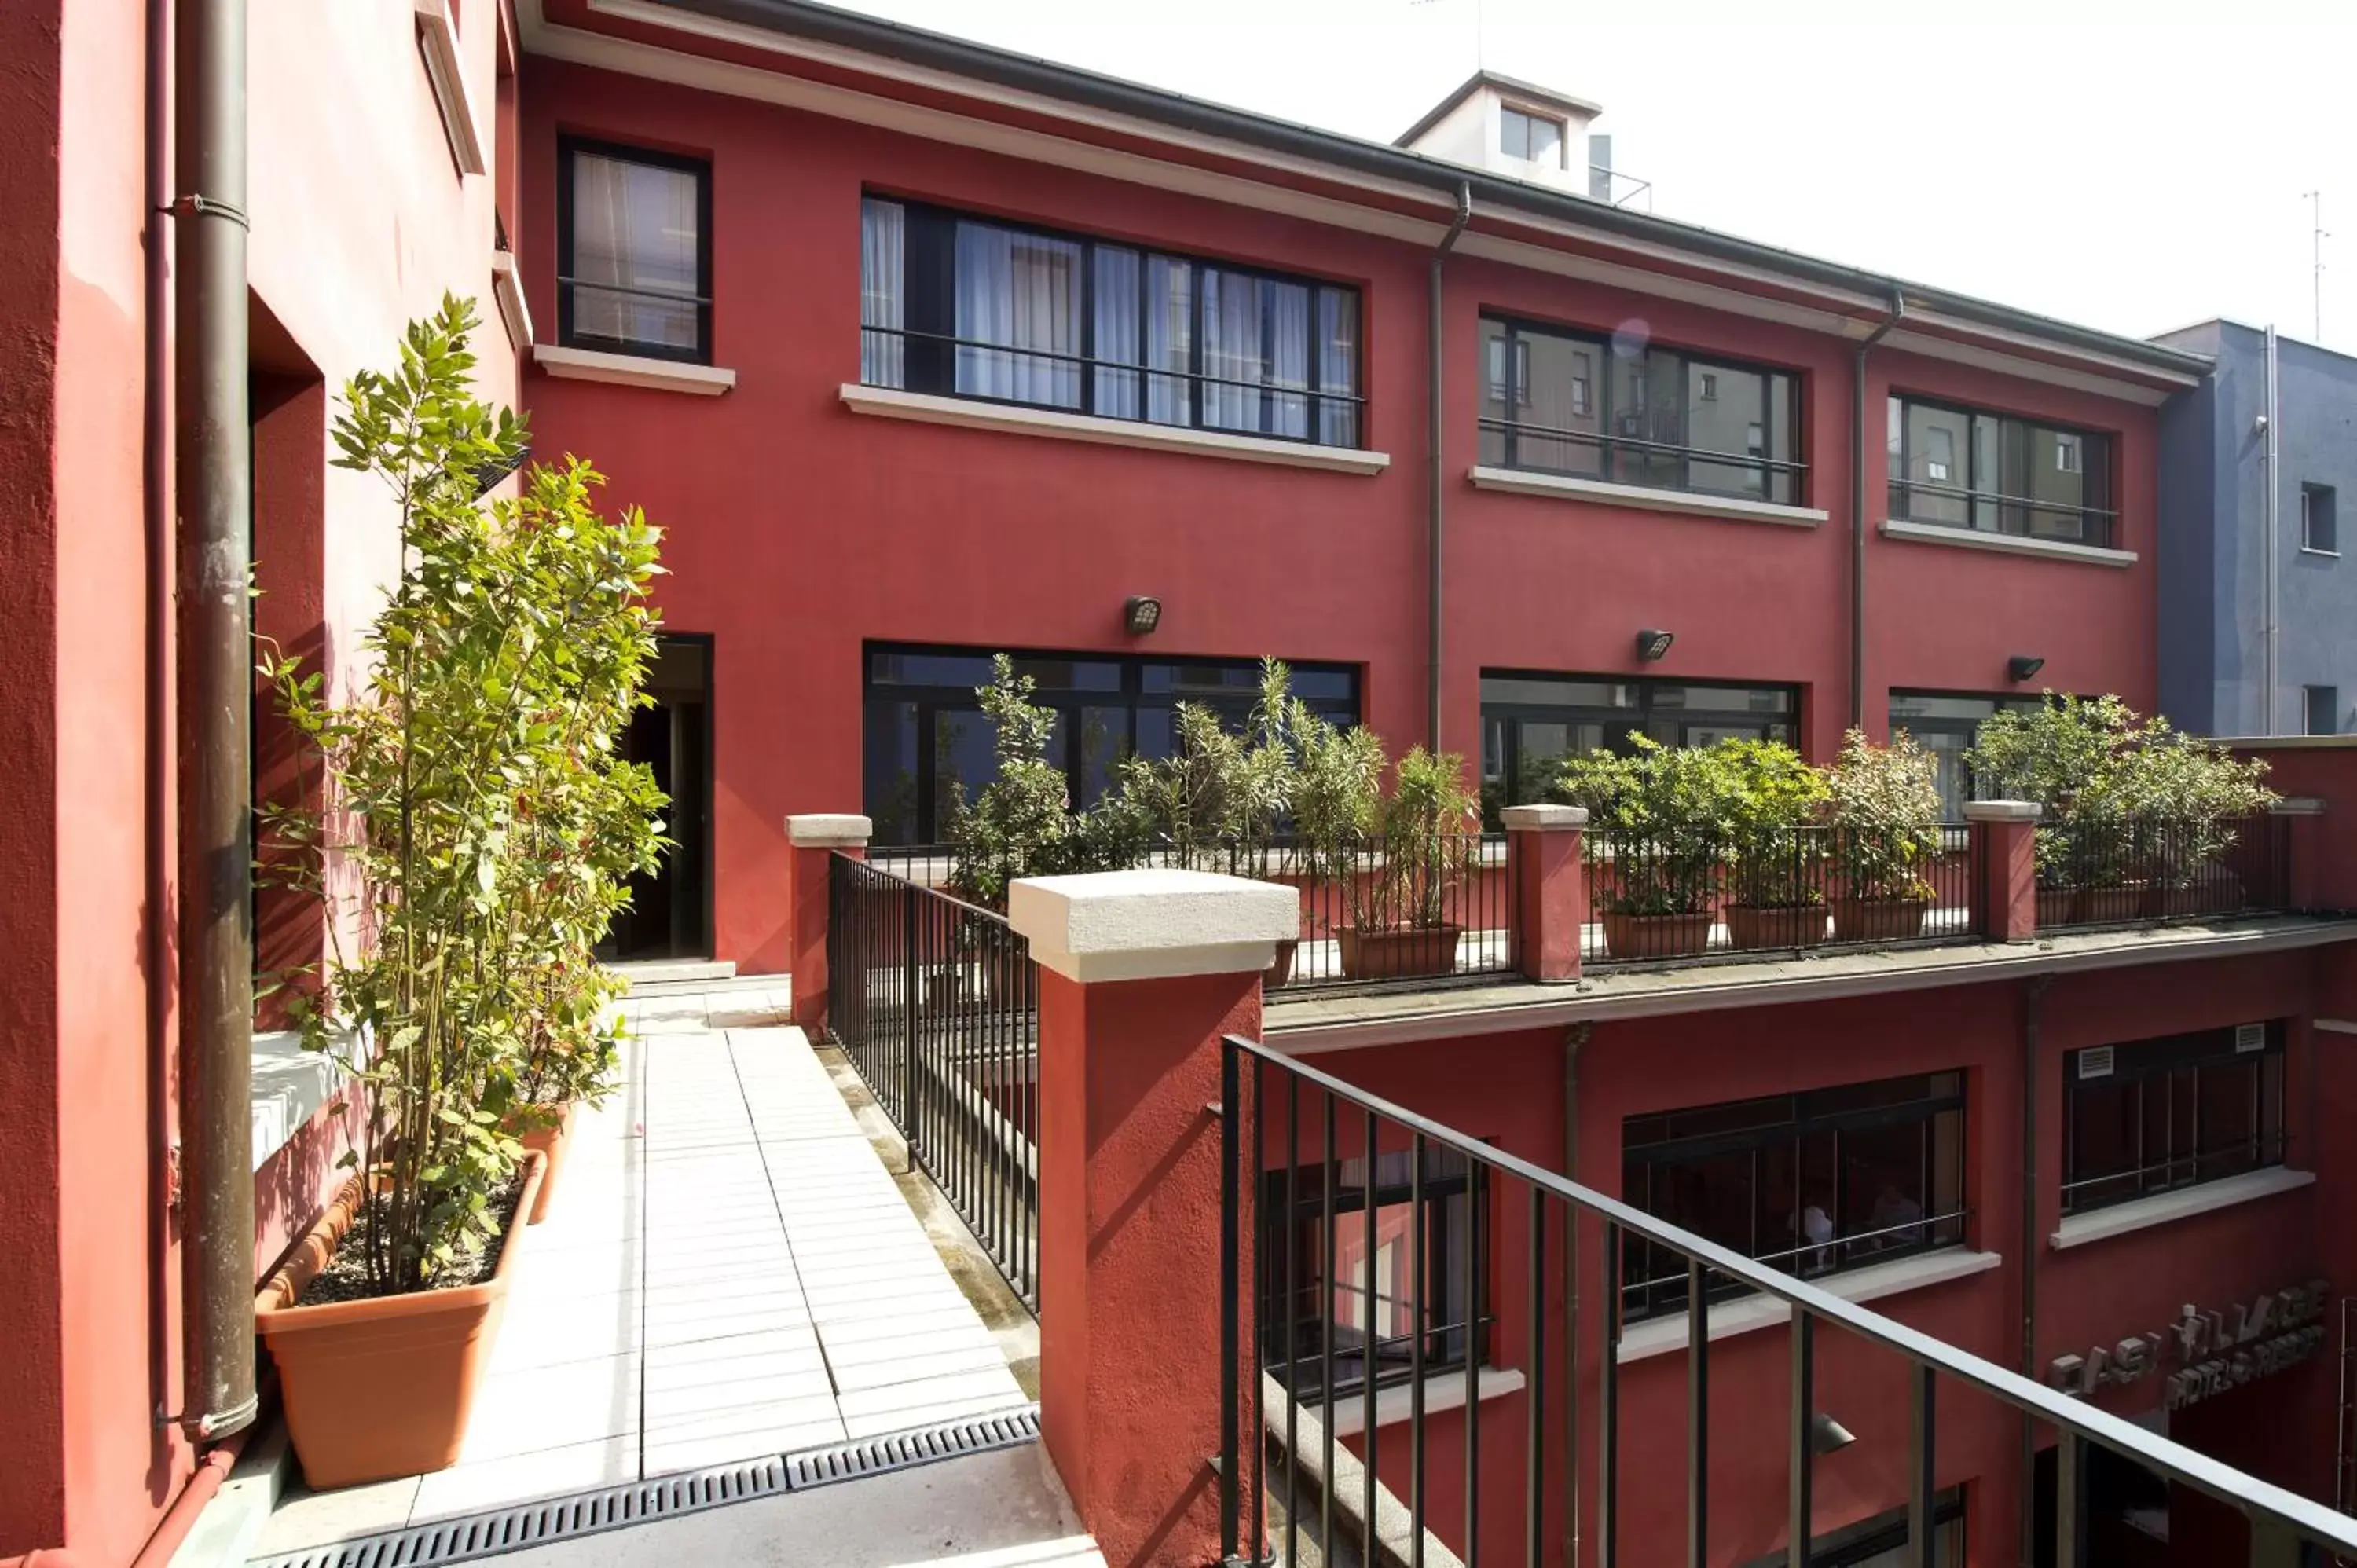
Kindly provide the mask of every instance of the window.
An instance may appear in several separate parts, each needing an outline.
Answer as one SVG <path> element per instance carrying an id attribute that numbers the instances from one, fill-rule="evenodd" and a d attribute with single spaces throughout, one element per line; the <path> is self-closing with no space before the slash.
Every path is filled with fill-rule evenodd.
<path id="1" fill-rule="evenodd" d="M 560 145 L 558 341 L 565 346 L 706 363 L 711 361 L 709 167 L 698 160 L 568 139 Z"/>
<path id="2" fill-rule="evenodd" d="M 1978 796 L 1964 755 L 1976 741 L 1979 724 L 2000 710 L 2035 710 L 2044 700 L 2039 696 L 1893 691 L 1889 693 L 1889 722 L 1893 732 L 1904 731 L 1936 757 L 1939 768 L 1938 783 L 1944 822 L 1961 822 L 1964 804 Z"/>
<path id="3" fill-rule="evenodd" d="M 1562 120 L 1508 106 L 1501 106 L 1501 148 L 1505 156 L 1525 162 L 1555 167 L 1563 166 L 1564 125 Z"/>
<path id="4" fill-rule="evenodd" d="M 2104 435 L 2057 428 L 2011 417 L 1894 395 L 1889 402 L 1887 435 L 1889 517 L 1897 521 L 2103 546 L 2113 543 L 2116 514 L 2111 508 L 2110 438 Z"/>
<path id="5" fill-rule="evenodd" d="M 1485 812 L 1494 824 L 1501 806 L 1542 801 L 1563 757 L 1606 749 L 1626 751 L 1632 735 L 1644 734 L 1666 745 L 1706 745 L 1728 737 L 1794 741 L 1797 695 L 1792 687 L 1692 684 L 1599 676 L 1556 675 L 1484 671 L 1480 681 L 1483 727 L 1482 791 Z"/>
<path id="6" fill-rule="evenodd" d="M 1806 1558 L 1812 1568 L 1910 1568 L 1910 1525 L 1905 1509 L 1884 1513 L 1813 1539 Z M 1951 1488 L 1932 1498 L 1933 1547 L 1932 1561 L 1935 1568 L 1962 1568 L 1966 1562 L 1964 1498 L 1961 1488 Z M 1787 1568 L 1789 1554 L 1781 1550 L 1747 1563 L 1746 1568 Z M 2051 1541 L 2050 1529 L 2044 1539 Z"/>
<path id="7" fill-rule="evenodd" d="M 1421 1288 L 1416 1282 L 1415 1207 L 1408 1150 L 1377 1154 L 1371 1250 L 1365 1158 L 1337 1161 L 1329 1209 L 1322 1165 L 1268 1174 L 1264 1221 L 1269 1295 L 1260 1305 L 1264 1364 L 1291 1391 L 1323 1391 L 1329 1335 L 1335 1391 L 1360 1388 L 1371 1364 L 1379 1385 L 1406 1378 L 1419 1335 L 1426 1372 L 1467 1366 L 1469 1324 L 1477 1362 L 1488 1326 L 1486 1291 L 1469 1290 L 1475 1251 L 1486 1246 L 1486 1194 L 1485 1175 L 1457 1150 L 1428 1148 L 1425 1153 Z"/>
<path id="8" fill-rule="evenodd" d="M 1356 289 L 956 215 L 935 208 L 869 197 L 862 202 L 862 381 L 871 385 L 1067 410 L 1074 413 L 1343 446 L 1361 445 L 1360 301 Z"/>
<path id="9" fill-rule="evenodd" d="M 863 809 L 874 822 L 873 842 L 881 846 L 940 843 L 958 800 L 971 801 L 995 776 L 994 733 L 974 693 L 991 678 L 991 653 L 981 650 L 870 645 L 866 651 Z M 1028 653 L 1015 656 L 1016 670 L 1038 682 L 1033 700 L 1060 714 L 1048 758 L 1066 772 L 1070 799 L 1082 809 L 1094 803 L 1114 781 L 1115 764 L 1122 756 L 1168 757 L 1175 745 L 1174 708 L 1182 700 L 1210 707 L 1236 730 L 1243 727 L 1258 693 L 1259 669 L 1254 660 L 1144 660 L 1086 654 Z M 1295 664 L 1293 692 L 1323 717 L 1348 725 L 1359 718 L 1358 676 L 1347 666 Z"/>
<path id="10" fill-rule="evenodd" d="M 2299 495 L 2301 541 L 2303 550 L 2322 553 L 2337 554 L 2336 491 L 2333 487 L 2303 483 Z"/>
<path id="11" fill-rule="evenodd" d="M 1963 1074 L 1947 1071 L 1629 1118 L 1623 1123 L 1623 1202 L 1779 1270 L 1813 1278 L 1964 1240 Z M 1683 1258 L 1631 1235 L 1622 1260 L 1623 1314 L 1629 1321 L 1685 1309 L 1688 1268 Z"/>
<path id="12" fill-rule="evenodd" d="M 2306 721 L 2305 734 L 2314 736 L 2336 735 L 2341 732 L 2337 686 L 2305 686 L 2304 691 Z"/>
<path id="13" fill-rule="evenodd" d="M 1785 371 L 1741 366 L 1657 347 L 1627 349 L 1608 339 L 1488 317 L 1481 323 L 1484 361 L 1491 369 L 1480 419 L 1481 463 L 1659 489 L 1693 491 L 1787 503 L 1797 502 L 1803 465 L 1796 459 L 1797 380 Z M 1595 393 L 1598 367 L 1604 367 L 1601 406 Z"/>
<path id="14" fill-rule="evenodd" d="M 2280 1024 L 2254 1025 L 2068 1052 L 2062 1063 L 2068 1105 L 2062 1211 L 2070 1215 L 2283 1163 L 2285 1156 L 2283 1033 Z"/>

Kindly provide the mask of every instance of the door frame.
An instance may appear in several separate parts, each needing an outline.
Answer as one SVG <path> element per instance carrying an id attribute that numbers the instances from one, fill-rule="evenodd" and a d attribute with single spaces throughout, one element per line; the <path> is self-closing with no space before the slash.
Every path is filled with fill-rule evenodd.
<path id="1" fill-rule="evenodd" d="M 673 960 L 683 961 L 713 958 L 716 952 L 716 897 L 714 810 L 716 792 L 714 768 L 716 723 L 716 647 L 713 632 L 674 632 L 657 628 L 658 642 L 700 643 L 704 651 L 702 693 L 704 715 L 696 764 L 700 798 L 696 804 L 700 818 L 700 915 L 705 939 L 700 954 L 673 952 Z M 678 803 L 674 799 L 669 815 L 674 828 L 679 819 Z"/>

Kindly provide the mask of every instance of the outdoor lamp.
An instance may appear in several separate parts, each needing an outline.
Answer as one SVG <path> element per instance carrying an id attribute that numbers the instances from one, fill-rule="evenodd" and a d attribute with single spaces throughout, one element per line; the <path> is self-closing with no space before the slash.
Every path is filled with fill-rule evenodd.
<path id="1" fill-rule="evenodd" d="M 2023 655 L 2010 656 L 2007 664 L 2008 676 L 2014 682 L 2024 682 L 2033 678 L 2041 671 L 2045 661 L 2042 657 Z"/>
<path id="2" fill-rule="evenodd" d="M 531 453 L 530 444 L 523 444 L 511 457 L 490 460 L 475 467 L 470 476 L 475 482 L 474 499 L 479 500 L 527 461 Z"/>
<path id="3" fill-rule="evenodd" d="M 1150 596 L 1131 596 L 1126 599 L 1125 607 L 1125 621 L 1130 634 L 1142 636 L 1152 632 L 1157 628 L 1162 610 L 1159 599 Z"/>
<path id="4" fill-rule="evenodd" d="M 1643 661 L 1658 661 L 1665 656 L 1674 642 L 1674 633 L 1666 630 L 1642 629 L 1636 634 L 1637 656 Z"/>
<path id="5" fill-rule="evenodd" d="M 1827 1413 L 1819 1411 L 1813 1415 L 1811 1425 L 1811 1446 L 1813 1455 L 1822 1456 L 1836 1452 L 1856 1443 L 1856 1435 Z"/>

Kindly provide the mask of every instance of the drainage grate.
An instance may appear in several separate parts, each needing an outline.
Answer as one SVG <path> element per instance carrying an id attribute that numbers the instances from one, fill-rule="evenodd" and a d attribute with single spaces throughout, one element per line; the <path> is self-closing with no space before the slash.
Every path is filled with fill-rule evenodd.
<path id="1" fill-rule="evenodd" d="M 621 1485 L 320 1546 L 253 1563 L 249 1568 L 434 1568 L 741 1502 L 1036 1441 L 1040 1432 L 1036 1405 L 1006 1413 L 958 1421 L 851 1443 Z"/>

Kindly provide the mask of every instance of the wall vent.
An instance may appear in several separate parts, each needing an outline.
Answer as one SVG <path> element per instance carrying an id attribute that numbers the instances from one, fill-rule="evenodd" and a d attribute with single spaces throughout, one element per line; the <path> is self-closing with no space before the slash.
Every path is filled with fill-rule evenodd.
<path id="1" fill-rule="evenodd" d="M 2238 1054 L 2264 1051 L 2267 1043 L 2267 1026 L 2264 1022 L 2236 1025 L 2234 1034 L 2234 1049 Z"/>
<path id="2" fill-rule="evenodd" d="M 2078 1076 L 2082 1080 L 2110 1076 L 2114 1070 L 2115 1047 L 2111 1046 L 2084 1048 L 2078 1053 Z"/>

